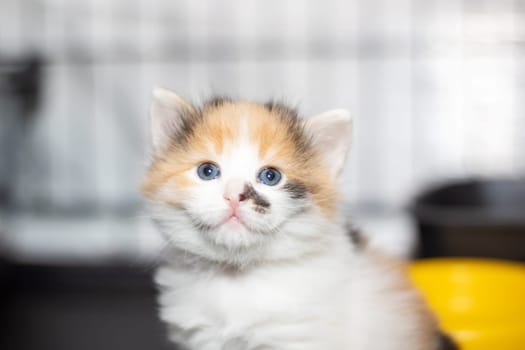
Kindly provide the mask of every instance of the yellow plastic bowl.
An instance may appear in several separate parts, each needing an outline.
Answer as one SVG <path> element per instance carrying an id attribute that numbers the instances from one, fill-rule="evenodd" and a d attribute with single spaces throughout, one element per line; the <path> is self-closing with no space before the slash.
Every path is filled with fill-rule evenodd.
<path id="1" fill-rule="evenodd" d="M 455 339 L 463 350 L 525 350 L 525 264 L 491 260 L 469 259 L 454 259 L 444 258 L 423 260 L 412 263 L 410 267 L 410 274 L 416 286 L 421 290 L 430 306 L 438 316 L 442 328 Z"/>

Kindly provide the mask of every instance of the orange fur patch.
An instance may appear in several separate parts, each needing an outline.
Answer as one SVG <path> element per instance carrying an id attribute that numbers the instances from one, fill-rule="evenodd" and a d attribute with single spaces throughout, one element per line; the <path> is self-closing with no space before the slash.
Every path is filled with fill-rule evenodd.
<path id="1" fill-rule="evenodd" d="M 290 180 L 302 183 L 312 195 L 314 201 L 328 217 L 335 214 L 338 198 L 335 185 L 325 169 L 321 166 L 322 162 L 319 155 L 311 148 L 305 149 L 297 144 L 297 135 L 292 135 L 289 121 L 277 110 L 272 110 L 260 104 L 245 102 L 225 102 L 217 106 L 206 107 L 202 110 L 203 116 L 202 120 L 195 125 L 186 147 L 174 147 L 165 153 L 162 158 L 154 161 L 147 172 L 143 183 L 142 190 L 147 197 L 153 198 L 160 188 L 170 181 L 176 186 L 189 187 L 197 184 L 186 176 L 187 171 L 197 166 L 202 162 L 212 160 L 224 151 L 226 144 L 239 138 L 243 132 L 247 131 L 251 141 L 257 145 L 259 156 L 268 166 L 272 166 L 285 173 Z M 178 204 L 178 199 L 172 199 L 174 205 Z"/>

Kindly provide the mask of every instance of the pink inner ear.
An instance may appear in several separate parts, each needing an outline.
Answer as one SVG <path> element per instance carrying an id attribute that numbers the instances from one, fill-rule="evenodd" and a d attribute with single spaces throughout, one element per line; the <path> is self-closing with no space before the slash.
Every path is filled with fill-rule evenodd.
<path id="1" fill-rule="evenodd" d="M 306 128 L 313 137 L 314 146 L 320 153 L 324 160 L 325 166 L 329 169 L 332 176 L 336 177 L 341 173 L 350 145 L 352 128 L 352 124 L 350 116 L 348 112 L 344 110 L 332 110 L 310 118 L 306 122 Z"/>
<path id="2" fill-rule="evenodd" d="M 194 110 L 194 108 L 172 91 L 162 88 L 155 88 L 152 94 L 153 96 L 150 108 L 150 119 L 151 139 L 154 153 L 160 153 L 166 150 L 170 143 L 172 137 L 179 129 L 182 124 L 181 112 Z"/>

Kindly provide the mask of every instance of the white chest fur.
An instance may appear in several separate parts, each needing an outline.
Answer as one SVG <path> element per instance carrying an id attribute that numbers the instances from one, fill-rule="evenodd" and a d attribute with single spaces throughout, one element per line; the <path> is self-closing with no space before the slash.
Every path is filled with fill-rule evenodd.
<path id="1" fill-rule="evenodd" d="M 348 295 L 348 282 L 340 277 L 347 275 L 341 271 L 344 266 L 340 260 L 319 258 L 302 265 L 281 265 L 255 269 L 247 274 L 187 271 L 167 266 L 159 269 L 156 280 L 161 287 L 161 317 L 168 323 L 172 339 L 176 342 L 188 345 L 190 349 L 340 349 L 342 329 L 347 327 L 347 317 L 344 305 Z"/>
<path id="2" fill-rule="evenodd" d="M 168 324 L 170 337 L 176 343 L 183 344 L 192 350 L 261 350 L 266 349 L 297 350 L 322 349 L 339 350 L 436 349 L 432 339 L 435 325 L 422 308 L 417 294 L 410 289 L 398 288 L 400 272 L 375 265 L 373 259 L 366 255 L 353 256 L 349 253 L 322 257 L 303 261 L 299 264 L 284 264 L 258 268 L 246 273 L 231 273 L 190 270 L 167 266 L 159 269 L 156 280 L 160 287 L 161 318 Z"/>

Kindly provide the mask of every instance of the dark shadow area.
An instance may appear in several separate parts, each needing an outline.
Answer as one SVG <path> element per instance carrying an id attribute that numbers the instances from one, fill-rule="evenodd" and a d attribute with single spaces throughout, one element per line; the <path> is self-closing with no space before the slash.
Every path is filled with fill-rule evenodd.
<path id="1" fill-rule="evenodd" d="M 157 308 L 151 274 L 146 268 L 117 267 L 55 266 L 15 265 L 3 262 L 1 270 L 1 285 L 0 348 L 22 350 L 108 350 L 123 349 L 130 350 L 175 349 L 167 341 L 164 328 L 156 313 Z"/>

